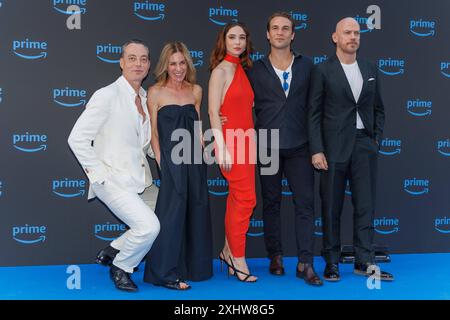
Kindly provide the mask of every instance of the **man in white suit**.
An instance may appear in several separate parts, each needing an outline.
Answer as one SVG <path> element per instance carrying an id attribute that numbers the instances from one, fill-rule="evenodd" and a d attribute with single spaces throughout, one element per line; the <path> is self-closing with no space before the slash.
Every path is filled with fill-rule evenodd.
<path id="1" fill-rule="evenodd" d="M 97 263 L 111 265 L 110 275 L 117 289 L 128 291 L 137 291 L 137 286 L 131 279 L 131 274 L 150 249 L 160 230 L 160 225 L 154 211 L 158 187 L 152 185 L 152 177 L 145 154 L 152 154 L 150 143 L 151 134 L 149 114 L 146 105 L 146 92 L 141 86 L 143 79 L 147 76 L 150 66 L 148 47 L 139 40 L 131 40 L 124 44 L 120 61 L 122 75 L 113 83 L 95 92 L 73 128 L 68 140 L 70 146 L 89 179 L 90 185 L 88 199 L 97 197 L 121 220 L 129 226 L 129 230 L 97 254 Z"/>

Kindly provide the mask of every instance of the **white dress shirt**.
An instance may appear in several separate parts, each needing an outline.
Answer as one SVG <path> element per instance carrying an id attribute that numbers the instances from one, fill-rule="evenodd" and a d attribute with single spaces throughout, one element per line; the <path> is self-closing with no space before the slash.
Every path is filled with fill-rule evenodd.
<path id="1" fill-rule="evenodd" d="M 288 89 L 286 90 L 283 89 L 287 98 L 288 95 L 290 90 L 290 88 L 292 77 L 292 67 L 294 60 L 295 57 L 293 55 L 291 63 L 287 69 L 283 71 L 283 70 L 278 69 L 274 66 L 272 64 L 272 68 L 273 66 L 275 72 L 279 78 L 282 86 L 282 88 L 285 81 L 283 77 L 284 72 L 288 72 L 288 77 L 286 80 L 286 81 L 288 85 Z"/>
<path id="2" fill-rule="evenodd" d="M 355 101 L 358 102 L 359 97 L 361 93 L 363 85 L 363 78 L 358 65 L 357 61 L 353 62 L 355 63 L 349 64 L 345 64 L 341 63 L 348 81 L 350 85 Z M 356 114 L 357 118 L 357 129 L 363 129 L 365 128 L 363 123 L 357 110 Z"/>

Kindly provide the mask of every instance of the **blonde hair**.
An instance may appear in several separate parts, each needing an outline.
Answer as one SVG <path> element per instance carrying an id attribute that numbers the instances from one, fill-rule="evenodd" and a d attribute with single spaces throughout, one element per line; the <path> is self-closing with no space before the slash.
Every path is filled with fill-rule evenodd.
<path id="1" fill-rule="evenodd" d="M 187 64 L 187 70 L 186 75 L 184 80 L 193 85 L 196 84 L 196 70 L 193 64 L 192 58 L 190 53 L 185 44 L 181 42 L 175 41 L 166 44 L 163 48 L 160 55 L 159 60 L 154 73 L 156 80 L 157 84 L 163 85 L 167 82 L 168 78 L 168 73 L 167 71 L 170 57 L 175 53 L 180 52 L 184 57 Z"/>

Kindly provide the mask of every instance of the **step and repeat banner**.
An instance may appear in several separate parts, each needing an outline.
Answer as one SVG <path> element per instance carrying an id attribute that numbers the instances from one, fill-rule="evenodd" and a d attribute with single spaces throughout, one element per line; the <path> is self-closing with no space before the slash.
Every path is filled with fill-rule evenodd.
<path id="1" fill-rule="evenodd" d="M 87 202 L 88 181 L 67 144 L 68 135 L 92 94 L 98 89 L 112 82 L 120 75 L 119 60 L 122 43 L 131 38 L 140 38 L 150 46 L 152 67 L 156 65 L 160 50 L 167 41 L 182 40 L 189 48 L 198 72 L 198 81 L 204 90 L 202 113 L 204 130 L 209 128 L 207 105 L 208 61 L 217 34 L 224 24 L 231 20 L 241 20 L 249 26 L 255 49 L 252 59 L 256 60 L 266 55 L 269 48 L 266 38 L 266 22 L 271 13 L 282 10 L 290 13 L 296 22 L 295 50 L 313 59 L 316 64 L 325 61 L 334 53 L 331 36 L 337 21 L 346 16 L 354 17 L 361 25 L 361 56 L 376 62 L 382 74 L 382 88 L 386 110 L 386 126 L 379 156 L 378 196 L 375 225 L 377 245 L 387 245 L 392 253 L 449 252 L 450 248 L 450 71 L 450 0 L 399 0 L 291 1 L 248 0 L 244 1 L 172 0 L 164 1 L 98 0 L 0 0 L 0 251 L 0 266 L 56 264 L 92 263 L 96 252 L 126 230 L 126 226 L 114 218 L 107 208 L 97 200 Z M 216 165 L 209 167 L 208 176 L 215 253 L 224 244 L 224 217 L 227 185 Z M 285 255 L 296 255 L 294 232 L 294 212 L 289 182 L 285 178 L 283 186 L 282 220 Z M 258 187 L 258 204 L 249 225 L 247 257 L 265 257 L 263 236 L 262 203 Z M 343 244 L 352 245 L 352 224 L 351 191 L 347 190 L 348 198 L 344 207 L 342 237 Z M 317 196 L 315 228 L 316 254 L 320 254 L 321 236 L 320 202 Z M 155 183 L 159 183 L 155 162 L 150 159 Z M 145 89 L 154 82 L 150 75 L 144 84 Z"/>

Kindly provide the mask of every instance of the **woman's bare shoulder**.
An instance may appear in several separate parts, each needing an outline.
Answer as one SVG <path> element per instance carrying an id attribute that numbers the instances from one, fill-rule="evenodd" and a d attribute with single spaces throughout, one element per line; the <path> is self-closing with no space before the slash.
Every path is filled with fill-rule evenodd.
<path id="1" fill-rule="evenodd" d="M 152 95 L 158 94 L 163 90 L 163 86 L 159 84 L 155 84 L 151 86 L 148 89 L 148 94 L 154 94 Z"/>
<path id="2" fill-rule="evenodd" d="M 211 73 L 211 77 L 222 82 L 226 82 L 227 77 L 229 77 L 232 73 L 232 68 L 228 65 L 222 62 L 214 68 Z"/>
<path id="3" fill-rule="evenodd" d="M 196 84 L 194 84 L 192 88 L 194 94 L 197 94 L 202 92 L 202 87 L 200 85 Z"/>

